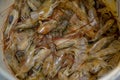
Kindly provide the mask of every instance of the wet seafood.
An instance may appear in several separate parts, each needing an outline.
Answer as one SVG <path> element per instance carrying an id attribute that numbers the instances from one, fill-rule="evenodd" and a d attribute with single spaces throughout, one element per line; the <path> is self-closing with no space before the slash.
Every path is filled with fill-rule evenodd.
<path id="1" fill-rule="evenodd" d="M 113 25 L 114 21 L 115 20 L 110 19 L 112 20 L 108 20 L 104 26 L 97 32 L 95 37 L 94 40 L 97 40 L 100 36 L 101 38 L 101 35 L 105 33 L 108 29 L 111 29 L 109 28 Z"/>
<path id="2" fill-rule="evenodd" d="M 38 18 L 39 16 L 39 19 L 43 20 L 48 18 L 53 12 L 54 8 L 57 7 L 58 3 L 59 5 L 59 1 L 57 1 L 53 3 L 53 1 L 51 0 L 45 0 L 45 1 L 40 7 L 37 11 L 34 12 L 34 13 Z"/>
<path id="3" fill-rule="evenodd" d="M 39 28 L 38 29 L 38 33 L 42 34 L 46 34 L 50 32 L 52 29 L 56 28 L 57 24 L 58 23 L 54 20 L 50 20 L 50 21 L 42 23 L 41 23 Z"/>
<path id="4" fill-rule="evenodd" d="M 101 50 L 95 54 L 95 56 L 99 56 L 99 57 L 111 54 L 116 53 L 120 50 L 120 41 L 114 40 L 116 41 L 114 41 L 106 48 Z"/>
<path id="5" fill-rule="evenodd" d="M 5 27 L 4 34 L 5 35 L 9 35 L 11 30 L 17 22 L 17 21 L 19 17 L 19 12 L 18 11 L 14 9 L 15 10 L 11 10 L 13 11 L 9 14 L 8 19 L 6 23 L 4 29 Z"/>
<path id="6" fill-rule="evenodd" d="M 19 23 L 16 25 L 16 29 L 25 29 L 29 28 L 36 27 L 37 23 L 38 24 L 37 20 L 34 20 L 30 18 L 29 18 L 25 20 L 24 21 Z M 33 24 L 34 24 L 34 25 L 33 26 Z"/>
<path id="7" fill-rule="evenodd" d="M 108 43 L 112 42 L 113 39 L 114 41 L 114 36 L 110 36 L 112 37 L 107 37 L 103 38 L 96 42 L 90 50 L 90 52 L 89 50 L 90 54 L 93 54 L 97 52 L 107 45 Z"/>
<path id="8" fill-rule="evenodd" d="M 114 15 L 112 16 L 118 16 L 117 9 L 117 7 L 115 6 L 117 6 L 115 1 L 113 0 L 108 1 L 110 0 L 102 0 L 103 2 L 106 6 L 109 11 L 112 11 L 110 12 Z"/>
<path id="9" fill-rule="evenodd" d="M 23 20 L 23 21 L 27 18 L 29 18 L 30 14 L 30 9 L 26 1 L 27 0 L 23 0 L 25 1 L 22 3 L 24 3 L 21 10 L 21 20 Z"/>
<path id="10" fill-rule="evenodd" d="M 29 6 L 33 11 L 37 10 L 40 6 L 42 4 L 40 0 L 26 0 L 28 5 L 29 5 Z"/>
<path id="11" fill-rule="evenodd" d="M 2 29 L 3 40 L 3 50 L 6 62 L 7 62 L 8 66 L 16 77 L 21 80 L 96 80 L 100 78 L 105 75 L 117 66 L 120 61 L 120 30 L 119 32 L 120 25 L 120 21 L 118 18 L 118 14 L 115 2 L 117 0 L 15 0 L 15 2 L 10 9 L 9 14 Z"/>

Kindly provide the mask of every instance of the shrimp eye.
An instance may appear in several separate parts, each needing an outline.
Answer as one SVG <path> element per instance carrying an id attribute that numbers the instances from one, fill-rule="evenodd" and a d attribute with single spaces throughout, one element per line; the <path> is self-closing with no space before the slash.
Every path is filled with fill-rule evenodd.
<path id="1" fill-rule="evenodd" d="M 9 24 L 11 24 L 13 20 L 13 15 L 10 15 L 9 18 Z"/>
<path id="2" fill-rule="evenodd" d="M 19 63 L 20 62 L 22 62 L 20 61 L 24 58 L 25 54 L 24 51 L 20 51 L 20 50 L 16 52 L 16 57 Z"/>

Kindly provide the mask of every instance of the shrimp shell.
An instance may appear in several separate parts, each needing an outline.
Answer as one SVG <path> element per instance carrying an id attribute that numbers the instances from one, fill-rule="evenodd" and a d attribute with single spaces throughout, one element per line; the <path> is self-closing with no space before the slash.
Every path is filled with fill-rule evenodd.
<path id="1" fill-rule="evenodd" d="M 34 62 L 33 57 L 35 50 L 35 45 L 31 45 L 29 49 L 29 50 L 26 55 L 27 55 L 27 58 L 25 62 L 22 66 L 20 72 L 17 73 L 16 76 L 19 76 L 26 73 L 27 72 L 34 66 L 35 60 Z"/>
<path id="2" fill-rule="evenodd" d="M 93 54 L 99 51 L 100 50 L 109 43 L 113 40 L 114 40 L 114 36 L 110 36 L 112 37 L 106 37 L 101 39 L 95 43 L 92 47 L 89 52 L 91 54 Z"/>
<path id="3" fill-rule="evenodd" d="M 26 1 L 27 0 L 24 0 L 24 5 L 22 5 L 21 14 L 21 20 L 26 20 L 24 19 L 29 18 L 30 14 L 30 9 Z"/>
<path id="4" fill-rule="evenodd" d="M 25 20 L 24 21 L 19 23 L 16 25 L 16 29 L 28 29 L 34 27 L 36 27 L 37 23 L 37 20 L 34 20 L 30 18 L 29 18 Z"/>
<path id="5" fill-rule="evenodd" d="M 120 49 L 120 41 L 116 40 L 115 40 L 107 47 L 109 48 L 106 48 L 102 50 L 101 50 L 94 55 L 95 56 L 100 57 L 104 57 L 102 56 L 113 54 L 119 51 Z"/>
<path id="6" fill-rule="evenodd" d="M 38 33 L 43 34 L 47 34 L 48 33 L 55 28 L 56 28 L 57 24 L 58 23 L 54 20 L 49 20 L 51 21 L 45 22 L 42 24 L 42 22 L 38 29 L 38 31 L 37 29 Z"/>
<path id="7" fill-rule="evenodd" d="M 97 32 L 95 38 L 91 41 L 94 41 L 100 38 L 102 35 L 103 34 L 109 29 L 110 29 L 114 22 L 114 21 L 115 20 L 111 19 L 109 20 L 108 20 L 102 28 Z"/>
<path id="8" fill-rule="evenodd" d="M 8 18 L 9 19 L 7 23 L 4 25 L 6 26 L 4 31 L 4 35 L 10 35 L 10 32 L 12 28 L 13 28 L 17 21 L 19 16 L 19 14 L 17 10 L 13 9 L 9 15 Z M 12 18 L 11 19 L 11 17 L 12 17 Z"/>
<path id="9" fill-rule="evenodd" d="M 41 4 L 40 0 L 27 0 L 27 3 L 29 6 L 33 11 L 37 10 L 40 6 Z"/>
<path id="10" fill-rule="evenodd" d="M 48 17 L 52 15 L 54 8 L 58 6 L 59 2 L 60 1 L 57 1 L 53 3 L 52 0 L 46 0 L 40 7 L 37 11 L 34 11 L 34 16 L 35 14 L 37 18 L 38 16 L 40 20 L 44 20 L 48 18 Z"/>

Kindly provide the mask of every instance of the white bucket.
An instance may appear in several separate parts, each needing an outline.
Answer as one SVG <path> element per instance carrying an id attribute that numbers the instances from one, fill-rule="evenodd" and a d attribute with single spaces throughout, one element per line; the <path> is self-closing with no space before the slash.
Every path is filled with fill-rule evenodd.
<path id="1" fill-rule="evenodd" d="M 16 79 L 8 69 L 8 68 L 5 63 L 4 61 L 4 57 L 2 51 L 2 47 L 1 49 L 2 45 L 0 45 L 0 80 L 16 80 Z M 0 27 L 4 25 L 3 24 L 5 20 L 6 16 L 8 13 L 7 11 L 9 10 L 7 8 L 12 4 L 14 0 L 0 0 Z M 99 80 L 120 80 L 120 64 L 116 69 L 112 71 L 104 77 Z M 117 1 L 120 3 L 120 0 Z"/>

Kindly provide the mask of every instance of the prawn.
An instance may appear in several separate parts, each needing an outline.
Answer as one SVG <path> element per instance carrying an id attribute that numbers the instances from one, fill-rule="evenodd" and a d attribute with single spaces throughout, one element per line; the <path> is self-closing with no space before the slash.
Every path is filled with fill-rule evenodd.
<path id="1" fill-rule="evenodd" d="M 94 56 L 98 57 L 102 57 L 108 55 L 113 54 L 119 51 L 120 49 L 120 41 L 116 40 L 115 40 L 106 48 L 101 50 L 94 55 Z"/>
<path id="2" fill-rule="evenodd" d="M 113 25 L 114 21 L 115 20 L 112 19 L 108 20 L 105 24 L 96 34 L 94 39 L 90 41 L 95 41 L 99 39 L 108 29 L 111 29 L 109 28 Z"/>
<path id="3" fill-rule="evenodd" d="M 114 36 L 109 36 L 111 37 L 106 37 L 101 39 L 95 43 L 89 51 L 90 54 L 93 54 L 97 52 L 107 45 L 109 43 L 113 41 L 114 40 Z"/>

